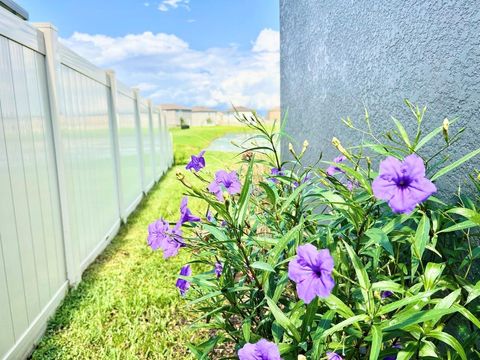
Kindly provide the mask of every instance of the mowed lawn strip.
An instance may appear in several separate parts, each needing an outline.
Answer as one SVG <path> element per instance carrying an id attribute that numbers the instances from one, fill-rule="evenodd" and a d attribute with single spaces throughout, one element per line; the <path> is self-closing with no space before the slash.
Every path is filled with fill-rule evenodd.
<path id="1" fill-rule="evenodd" d="M 146 244 L 147 226 L 161 216 L 175 223 L 179 216 L 179 206 L 184 190 L 183 185 L 176 178 L 176 171 L 184 171 L 185 164 L 173 167 L 154 187 L 103 253 L 85 272 L 82 281 L 75 290 L 71 290 L 48 325 L 47 331 L 32 356 L 33 359 L 189 359 L 186 344 L 199 335 L 188 328 L 187 324 L 195 315 L 189 313 L 185 302 L 181 299 L 175 286 L 176 277 L 180 269 L 188 260 L 188 254 L 182 250 L 179 256 L 164 261 L 161 251 L 153 252 Z M 229 132 L 245 132 L 247 128 L 237 127 L 207 127 L 173 131 L 175 151 L 179 153 L 187 148 L 184 157 L 194 154 L 207 147 L 212 140 Z M 238 159 L 233 153 L 207 152 L 206 157 L 207 167 L 204 172 L 213 174 L 217 169 L 236 168 Z M 193 213 L 203 218 L 205 209 L 193 199 L 188 203 Z M 186 177 L 192 182 L 196 180 L 192 174 Z"/>

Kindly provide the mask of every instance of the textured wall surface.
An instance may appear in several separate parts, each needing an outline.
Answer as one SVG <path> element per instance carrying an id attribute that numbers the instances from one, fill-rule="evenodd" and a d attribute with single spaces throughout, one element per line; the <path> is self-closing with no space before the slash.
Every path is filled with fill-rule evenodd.
<path id="1" fill-rule="evenodd" d="M 322 150 L 327 160 L 337 154 L 330 144 L 333 135 L 348 145 L 359 141 L 359 135 L 349 132 L 339 119 L 348 116 L 361 124 L 364 106 L 369 109 L 375 131 L 381 132 L 392 127 L 391 115 L 401 120 L 410 131 L 417 125 L 402 102 L 404 98 L 428 107 L 425 124 L 428 130 L 440 125 L 445 117 L 460 117 L 459 124 L 468 127 L 460 145 L 455 148 L 454 159 L 480 146 L 480 5 L 476 0 L 436 1 L 393 0 L 389 1 L 281 0 L 281 91 L 282 111 L 288 110 L 287 130 L 299 144 L 307 138 L 311 145 L 308 160 L 312 161 Z M 467 167 L 450 174 L 443 185 L 452 188 L 465 178 L 465 171 L 480 167 L 480 158 L 476 157 Z M 283 154 L 287 153 L 284 143 Z"/>

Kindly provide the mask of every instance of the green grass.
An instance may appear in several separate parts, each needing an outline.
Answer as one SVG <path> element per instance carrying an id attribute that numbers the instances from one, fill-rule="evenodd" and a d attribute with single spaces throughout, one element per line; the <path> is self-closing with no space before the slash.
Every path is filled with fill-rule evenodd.
<path id="1" fill-rule="evenodd" d="M 175 161 L 176 164 L 186 164 L 190 159 L 190 155 L 198 153 L 201 150 L 206 148 L 213 139 L 220 137 L 228 133 L 234 133 L 251 132 L 246 126 L 213 126 L 211 127 L 195 127 L 188 129 L 182 130 L 179 128 L 173 128 L 171 131 L 174 137 Z"/>
<path id="2" fill-rule="evenodd" d="M 70 291 L 48 326 L 47 331 L 32 356 L 33 359 L 189 359 L 186 343 L 200 336 L 187 328 L 194 315 L 188 312 L 186 304 L 179 295 L 175 287 L 176 276 L 180 268 L 188 259 L 188 254 L 184 251 L 177 257 L 164 261 L 161 252 L 152 252 L 146 244 L 147 225 L 161 216 L 175 222 L 179 215 L 179 206 L 183 189 L 175 175 L 176 171 L 184 169 L 184 165 L 173 167 L 153 189 L 140 205 L 104 252 L 84 273 L 83 280 L 76 289 Z M 229 132 L 241 132 L 247 129 L 238 127 L 211 127 L 185 130 L 173 130 L 175 152 L 197 153 L 215 138 Z M 208 171 L 235 165 L 234 153 L 206 153 Z M 189 205 L 193 212 L 199 214 L 205 212 L 201 205 L 192 200 Z"/>

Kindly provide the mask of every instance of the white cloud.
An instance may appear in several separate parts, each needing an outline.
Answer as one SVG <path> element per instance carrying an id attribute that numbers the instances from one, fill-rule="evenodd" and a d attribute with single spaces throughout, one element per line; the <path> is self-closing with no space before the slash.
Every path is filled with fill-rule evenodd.
<path id="1" fill-rule="evenodd" d="M 242 50 L 236 45 L 218 48 L 211 48 L 200 51 L 191 48 L 187 42 L 172 34 L 146 32 L 142 34 L 131 34 L 121 37 L 110 37 L 103 35 L 93 35 L 75 32 L 70 38 L 61 40 L 63 43 L 100 67 L 116 69 L 117 78 L 130 86 L 139 87 L 144 95 L 150 97 L 157 103 L 169 103 L 173 102 L 188 105 L 204 105 L 225 108 L 232 104 L 252 107 L 263 110 L 279 105 L 280 82 L 279 67 L 279 32 L 269 29 L 263 29 L 249 50 Z"/>
<path id="2" fill-rule="evenodd" d="M 158 6 L 158 10 L 165 12 L 170 10 L 171 9 L 175 9 L 179 7 L 180 6 L 188 10 L 190 10 L 189 4 L 190 0 L 163 0 Z"/>

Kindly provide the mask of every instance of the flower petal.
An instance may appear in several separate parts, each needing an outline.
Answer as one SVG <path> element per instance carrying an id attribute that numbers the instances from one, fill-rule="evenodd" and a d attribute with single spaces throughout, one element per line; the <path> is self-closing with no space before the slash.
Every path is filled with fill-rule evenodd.
<path id="1" fill-rule="evenodd" d="M 311 244 L 306 244 L 298 247 L 297 250 L 298 259 L 300 264 L 305 264 L 310 267 L 313 268 L 317 266 L 317 258 L 318 252 L 316 248 L 316 247 Z"/>
<path id="2" fill-rule="evenodd" d="M 307 277 L 302 281 L 301 281 L 296 284 L 296 288 L 298 296 L 301 299 L 306 303 L 304 304 L 309 304 L 317 295 L 318 285 L 316 289 L 316 285 L 315 280 L 320 280 L 316 277 L 317 276 L 313 274 L 312 276 Z"/>
<path id="3" fill-rule="evenodd" d="M 403 165 L 407 168 L 408 174 L 409 177 L 416 179 L 425 177 L 425 168 L 424 163 L 422 158 L 415 154 L 411 154 L 404 158 L 403 163 Z"/>
<path id="4" fill-rule="evenodd" d="M 291 280 L 297 283 L 302 281 L 306 279 L 307 278 L 314 276 L 314 273 L 312 268 L 307 266 L 303 261 L 301 265 L 298 260 L 298 256 L 289 262 L 288 271 L 288 275 Z"/>
<path id="5" fill-rule="evenodd" d="M 239 360 L 262 360 L 262 355 L 257 349 L 257 348 L 256 344 L 246 343 L 238 352 L 238 354 Z"/>

